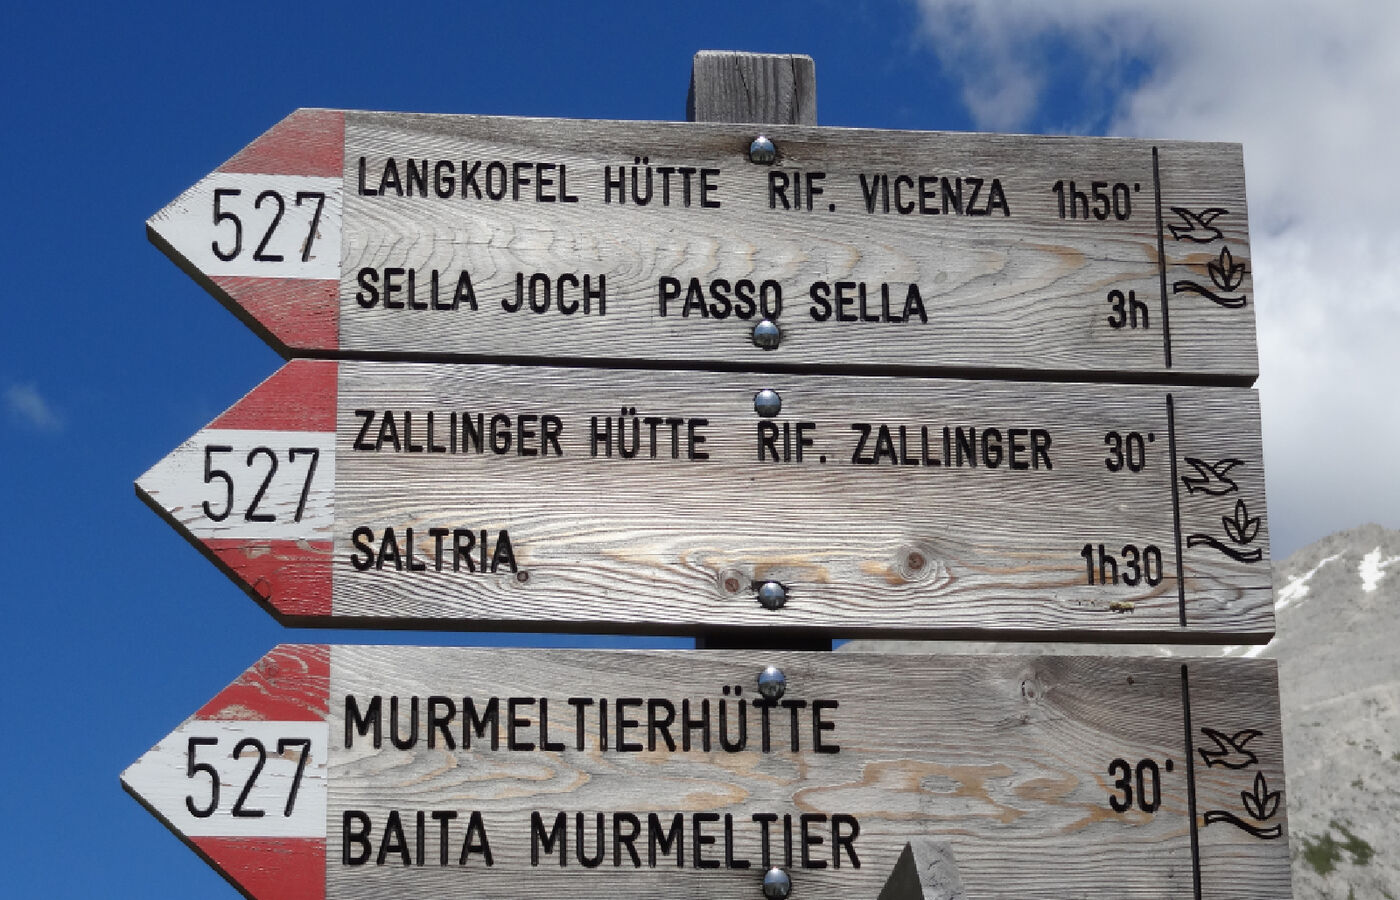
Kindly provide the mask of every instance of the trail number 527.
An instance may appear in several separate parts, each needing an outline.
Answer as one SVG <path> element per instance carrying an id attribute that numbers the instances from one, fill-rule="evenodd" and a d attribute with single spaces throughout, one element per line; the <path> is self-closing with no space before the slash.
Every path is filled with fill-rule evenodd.
<path id="1" fill-rule="evenodd" d="M 218 737 L 188 737 L 186 756 L 186 778 L 193 779 L 208 776 L 208 801 L 198 803 L 192 794 L 187 794 L 185 800 L 187 810 L 197 818 L 207 818 L 213 815 L 220 805 L 221 776 L 212 763 L 203 761 L 195 762 L 199 748 L 218 746 Z M 249 795 L 266 765 L 268 753 L 262 742 L 256 737 L 245 737 L 238 741 L 232 752 L 232 758 L 238 760 L 249 754 L 255 758 L 253 768 L 230 810 L 232 816 L 238 818 L 260 818 L 266 815 L 266 810 L 248 806 Z M 282 738 L 277 741 L 276 754 L 283 757 L 291 748 L 299 748 L 300 752 L 295 773 L 281 814 L 285 817 L 292 816 L 303 775 L 310 756 L 311 740 L 307 738 Z"/>
<path id="2" fill-rule="evenodd" d="M 216 236 L 210 248 L 219 260 L 229 263 L 244 251 L 244 224 L 240 216 L 229 208 L 239 204 L 232 201 L 245 193 L 240 188 L 216 188 L 213 193 L 212 215 Z M 252 260 L 256 262 L 278 263 L 285 260 L 284 254 L 269 252 L 269 246 L 287 210 L 287 201 L 280 191 L 269 189 L 258 193 L 252 203 L 252 210 L 257 217 L 259 225 L 266 224 L 252 253 Z M 314 211 L 311 216 L 308 230 L 300 248 L 300 260 L 305 263 L 311 259 L 312 246 L 316 238 L 326 200 L 325 191 L 295 191 L 294 198 L 295 207 L 310 206 L 314 201 Z"/>
<path id="3" fill-rule="evenodd" d="M 221 483 L 225 487 L 223 501 L 213 504 L 208 500 L 203 501 L 202 506 L 205 516 L 216 522 L 222 522 L 234 511 L 235 503 L 234 477 L 228 470 L 215 466 L 217 456 L 233 452 L 233 446 L 209 444 L 204 447 L 204 461 L 203 478 L 205 484 Z M 250 470 L 262 466 L 266 467 L 261 480 L 243 514 L 244 521 L 252 522 L 273 522 L 277 520 L 277 514 L 259 509 L 279 467 L 279 455 L 269 447 L 259 445 L 248 452 L 243 466 Z M 287 462 L 294 465 L 300 459 L 308 459 L 306 472 L 293 518 L 293 522 L 300 522 L 304 514 L 310 489 L 319 459 L 320 449 L 313 447 L 294 447 L 287 450 Z"/>

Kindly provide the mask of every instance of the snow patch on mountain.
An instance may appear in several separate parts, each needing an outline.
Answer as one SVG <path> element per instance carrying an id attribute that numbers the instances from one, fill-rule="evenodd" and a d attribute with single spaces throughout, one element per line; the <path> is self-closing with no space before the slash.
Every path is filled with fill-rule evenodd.
<path id="1" fill-rule="evenodd" d="M 1308 583 L 1323 566 L 1339 558 L 1342 554 L 1336 553 L 1323 559 L 1305 574 L 1293 578 L 1281 589 L 1277 590 L 1275 606 L 1276 611 L 1281 611 L 1291 603 L 1306 597 L 1309 589 Z"/>
<path id="2" fill-rule="evenodd" d="M 1392 557 L 1382 560 L 1382 548 L 1378 546 L 1362 559 L 1359 568 L 1363 590 L 1368 593 L 1374 592 L 1385 574 L 1385 569 L 1400 560 L 1400 556 Z"/>

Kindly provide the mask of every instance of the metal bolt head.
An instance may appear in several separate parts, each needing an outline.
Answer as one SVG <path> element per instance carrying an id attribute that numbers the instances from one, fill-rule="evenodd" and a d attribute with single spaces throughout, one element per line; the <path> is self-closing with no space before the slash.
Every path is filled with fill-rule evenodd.
<path id="1" fill-rule="evenodd" d="M 778 348 L 781 338 L 781 333 L 777 324 L 770 320 L 765 318 L 755 325 L 752 332 L 753 343 L 760 348 L 766 350 L 772 350 Z"/>
<path id="2" fill-rule="evenodd" d="M 755 394 L 754 405 L 755 411 L 760 417 L 771 418 L 777 415 L 781 410 L 782 403 L 780 395 L 772 389 L 764 389 Z"/>
<path id="3" fill-rule="evenodd" d="M 758 601 L 764 607 L 771 610 L 781 609 L 787 603 L 787 589 L 779 582 L 770 580 L 763 583 L 758 590 Z"/>
<path id="4" fill-rule="evenodd" d="M 786 686 L 785 676 L 781 669 L 770 665 L 765 668 L 759 675 L 757 679 L 759 692 L 766 699 L 776 701 L 784 695 Z"/>
<path id="5" fill-rule="evenodd" d="M 762 888 L 764 897 L 770 900 L 785 900 L 791 895 L 791 880 L 787 873 L 780 867 L 772 867 L 765 873 Z"/>
<path id="6" fill-rule="evenodd" d="M 749 149 L 749 159 L 756 164 L 771 164 L 776 159 L 776 149 L 774 143 L 764 135 L 758 135 L 752 142 Z"/>

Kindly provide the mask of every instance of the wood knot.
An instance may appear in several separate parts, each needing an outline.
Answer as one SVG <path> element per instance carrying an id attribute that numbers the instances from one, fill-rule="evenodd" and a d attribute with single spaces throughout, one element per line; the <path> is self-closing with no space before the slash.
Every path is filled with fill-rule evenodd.
<path id="1" fill-rule="evenodd" d="M 941 562 L 925 547 L 914 545 L 906 545 L 896 551 L 893 562 L 893 568 L 899 579 L 905 582 L 926 581 L 939 579 L 945 571 Z"/>
<path id="2" fill-rule="evenodd" d="M 739 593 L 744 587 L 748 580 L 743 573 L 735 569 L 724 569 L 717 574 L 717 582 L 720 589 L 725 595 L 734 595 Z"/>

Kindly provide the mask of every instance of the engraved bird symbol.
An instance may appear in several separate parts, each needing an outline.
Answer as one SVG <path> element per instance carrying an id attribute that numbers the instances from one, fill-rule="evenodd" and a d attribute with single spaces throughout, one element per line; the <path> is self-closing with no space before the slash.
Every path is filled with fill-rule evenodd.
<path id="1" fill-rule="evenodd" d="M 1260 731 L 1252 729 L 1241 730 L 1230 737 L 1214 729 L 1204 727 L 1200 730 L 1215 743 L 1217 749 L 1212 750 L 1200 748 L 1198 750 L 1207 767 L 1223 766 L 1232 770 L 1243 769 L 1258 762 L 1256 755 L 1251 751 L 1245 749 L 1245 745 L 1262 734 Z"/>
<path id="2" fill-rule="evenodd" d="M 1208 208 L 1198 213 L 1183 207 L 1170 208 L 1185 222 L 1185 226 L 1174 224 L 1168 226 L 1175 240 L 1186 240 L 1196 243 L 1206 243 L 1224 238 L 1222 232 L 1211 224 L 1220 215 L 1228 214 L 1229 210 L 1222 208 Z"/>
<path id="3" fill-rule="evenodd" d="M 1182 480 L 1189 493 L 1201 493 L 1212 496 L 1218 496 L 1239 490 L 1236 482 L 1227 475 L 1232 469 L 1243 464 L 1243 460 L 1228 458 L 1212 463 L 1188 456 L 1185 461 L 1196 470 L 1198 476 L 1183 474 Z"/>

